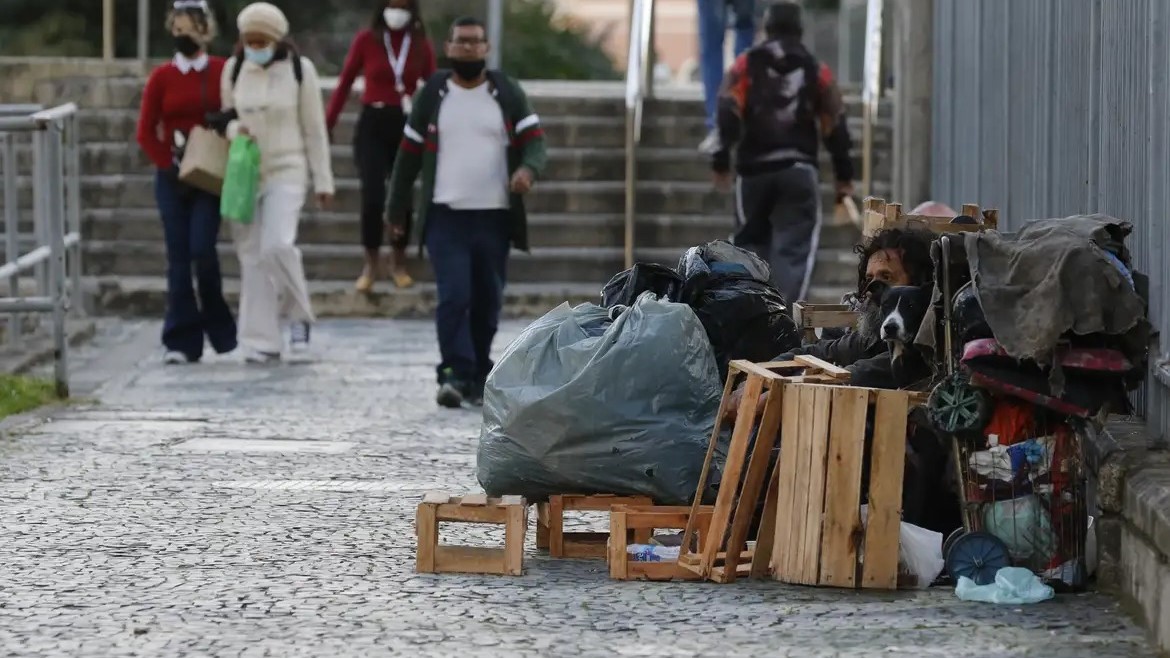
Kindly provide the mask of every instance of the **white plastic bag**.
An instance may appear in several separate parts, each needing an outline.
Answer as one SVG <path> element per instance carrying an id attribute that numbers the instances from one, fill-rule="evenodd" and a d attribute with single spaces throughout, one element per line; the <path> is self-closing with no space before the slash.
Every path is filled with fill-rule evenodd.
<path id="1" fill-rule="evenodd" d="M 899 570 L 913 575 L 918 579 L 915 586 L 918 590 L 929 588 L 945 568 L 945 561 L 942 554 L 943 535 L 939 533 L 901 521 L 899 531 Z M 862 505 L 860 514 L 863 528 L 867 522 L 868 505 Z"/>
<path id="2" fill-rule="evenodd" d="M 1030 570 L 1018 567 L 1003 567 L 996 573 L 995 582 L 987 585 L 976 585 L 974 581 L 964 576 L 960 576 L 956 589 L 956 595 L 962 600 L 967 601 L 1017 605 L 1041 602 L 1053 598 L 1055 593 L 1051 586 L 1046 585 Z"/>

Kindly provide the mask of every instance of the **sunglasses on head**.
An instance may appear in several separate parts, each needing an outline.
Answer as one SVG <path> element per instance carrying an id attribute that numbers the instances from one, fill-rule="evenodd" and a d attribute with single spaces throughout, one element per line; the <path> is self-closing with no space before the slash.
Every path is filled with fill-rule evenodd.
<path id="1" fill-rule="evenodd" d="M 210 9 L 206 0 L 175 0 L 172 6 L 174 10 L 199 11 L 203 13 L 210 13 Z"/>

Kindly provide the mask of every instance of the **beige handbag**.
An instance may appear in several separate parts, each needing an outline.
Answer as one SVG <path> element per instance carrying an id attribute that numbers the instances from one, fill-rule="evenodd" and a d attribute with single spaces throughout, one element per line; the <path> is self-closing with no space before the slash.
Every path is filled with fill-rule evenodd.
<path id="1" fill-rule="evenodd" d="M 178 176 L 180 180 L 194 187 L 218 196 L 222 190 L 229 147 L 229 142 L 212 130 L 197 125 L 191 131 L 187 138 Z"/>

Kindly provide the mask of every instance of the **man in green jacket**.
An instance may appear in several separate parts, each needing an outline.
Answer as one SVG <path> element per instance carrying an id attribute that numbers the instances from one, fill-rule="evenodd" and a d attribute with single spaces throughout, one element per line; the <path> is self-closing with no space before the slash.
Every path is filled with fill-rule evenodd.
<path id="1" fill-rule="evenodd" d="M 519 83 L 500 72 L 486 70 L 485 59 L 489 48 L 483 23 L 473 18 L 460 18 L 452 25 L 445 48 L 452 70 L 438 72 L 417 93 L 391 177 L 388 217 L 395 235 L 403 235 L 412 186 L 421 173 L 421 192 L 415 225 L 420 246 L 425 245 L 435 275 L 438 297 L 436 321 L 441 357 L 438 372 L 438 405 L 458 409 L 464 401 L 481 405 L 484 383 L 493 365 L 490 354 L 502 304 L 509 248 L 528 249 L 527 222 L 523 199 L 546 164 L 546 153 L 541 125 Z"/>

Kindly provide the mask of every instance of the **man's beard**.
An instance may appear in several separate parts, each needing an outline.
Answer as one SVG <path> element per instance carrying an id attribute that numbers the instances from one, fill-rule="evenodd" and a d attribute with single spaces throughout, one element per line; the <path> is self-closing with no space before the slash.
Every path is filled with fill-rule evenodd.
<path id="1" fill-rule="evenodd" d="M 858 331 L 864 339 L 868 346 L 881 340 L 880 329 L 882 320 L 880 304 L 871 298 L 867 298 L 862 301 L 860 309 L 861 314 L 859 318 L 858 327 Z"/>

